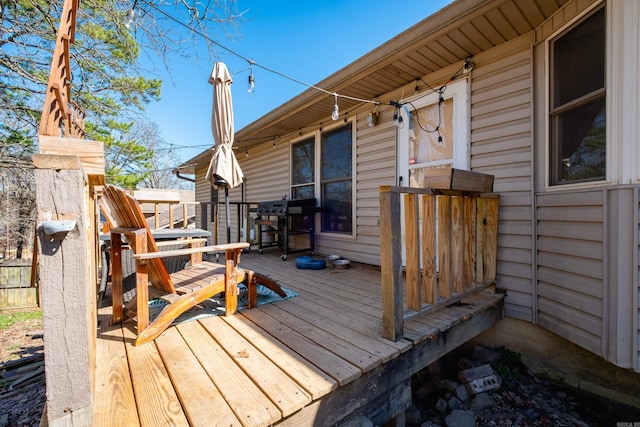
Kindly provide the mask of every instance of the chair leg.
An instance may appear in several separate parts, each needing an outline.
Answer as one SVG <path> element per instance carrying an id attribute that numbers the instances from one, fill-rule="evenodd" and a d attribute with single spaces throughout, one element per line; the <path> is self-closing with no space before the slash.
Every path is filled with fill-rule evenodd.
<path id="1" fill-rule="evenodd" d="M 254 272 L 256 283 L 260 284 L 275 292 L 284 299 L 287 295 L 286 292 L 282 289 L 280 285 L 272 279 L 262 274 L 256 272 L 255 274 Z"/>
<path id="2" fill-rule="evenodd" d="M 245 270 L 247 277 L 248 301 L 247 308 L 251 309 L 257 307 L 257 283 L 256 276 L 254 272 L 249 270 Z"/>
<path id="3" fill-rule="evenodd" d="M 237 279 L 238 271 L 235 260 L 227 258 L 226 262 L 225 273 L 225 316 L 233 315 L 237 310 L 238 289 L 237 284 L 238 284 Z"/>

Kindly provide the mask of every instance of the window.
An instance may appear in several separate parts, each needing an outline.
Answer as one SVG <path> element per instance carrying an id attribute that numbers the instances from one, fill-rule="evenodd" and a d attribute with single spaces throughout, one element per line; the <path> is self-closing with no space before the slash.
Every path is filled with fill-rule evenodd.
<path id="1" fill-rule="evenodd" d="M 291 147 L 291 197 L 295 199 L 306 198 L 319 198 L 319 203 L 324 209 L 321 215 L 321 232 L 352 234 L 353 230 L 353 203 L 352 124 L 350 123 L 293 143 Z M 318 135 L 320 141 L 318 150 L 316 150 L 316 139 Z M 320 182 L 318 190 L 315 182 Z"/>
<path id="2" fill-rule="evenodd" d="M 352 234 L 352 209 L 353 205 L 352 172 L 353 167 L 352 160 L 352 124 L 348 124 L 321 134 L 321 198 L 323 207 L 321 231 Z"/>
<path id="3" fill-rule="evenodd" d="M 550 143 L 550 185 L 558 185 L 602 180 L 606 179 L 606 111 L 605 68 L 605 8 L 600 8 L 558 36 L 550 42 L 550 103 L 549 107 Z"/>
<path id="4" fill-rule="evenodd" d="M 315 198 L 315 139 L 312 137 L 299 142 L 294 143 L 292 147 L 292 154 L 291 193 L 293 199 Z"/>

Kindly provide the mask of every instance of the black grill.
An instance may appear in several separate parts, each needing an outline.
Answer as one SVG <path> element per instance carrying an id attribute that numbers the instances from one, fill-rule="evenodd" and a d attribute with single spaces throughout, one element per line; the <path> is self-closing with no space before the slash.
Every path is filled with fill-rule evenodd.
<path id="1" fill-rule="evenodd" d="M 258 215 L 256 222 L 258 226 L 258 236 L 259 250 L 261 254 L 263 248 L 275 246 L 281 247 L 285 253 L 280 257 L 285 261 L 289 253 L 296 252 L 309 251 L 313 253 L 314 249 L 314 214 L 322 209 L 317 207 L 315 197 L 306 199 L 288 199 L 260 202 L 256 211 Z M 290 235 L 309 235 L 309 248 L 290 250 L 289 243 Z"/>
<path id="2" fill-rule="evenodd" d="M 301 215 L 305 213 L 311 213 L 315 212 L 316 204 L 316 198 L 309 198 L 307 199 L 288 199 L 262 202 L 258 203 L 257 213 L 262 216 L 266 215 L 271 216 Z"/>

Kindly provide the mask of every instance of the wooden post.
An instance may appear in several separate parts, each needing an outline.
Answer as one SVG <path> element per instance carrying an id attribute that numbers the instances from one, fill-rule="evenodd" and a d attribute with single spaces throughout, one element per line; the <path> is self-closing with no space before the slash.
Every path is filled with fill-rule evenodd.
<path id="1" fill-rule="evenodd" d="M 405 203 L 405 207 L 404 211 L 405 215 L 406 278 L 407 300 L 407 308 L 416 311 L 420 311 L 423 298 L 421 294 L 422 286 L 420 275 L 420 240 L 418 210 L 418 194 L 409 193 L 404 195 Z"/>
<path id="2" fill-rule="evenodd" d="M 402 274 L 400 208 L 400 197 L 398 191 L 393 191 L 390 187 L 380 186 L 380 226 L 381 260 L 382 301 L 383 311 L 383 337 L 393 341 L 397 341 L 403 338 L 403 323 Z"/>
<path id="3" fill-rule="evenodd" d="M 91 277 L 91 243 L 88 238 L 90 229 L 88 183 L 80 159 L 76 156 L 33 154 L 35 172 L 37 216 L 39 244 L 38 249 L 42 307 L 44 323 L 47 400 L 45 416 L 49 426 L 83 426 L 92 425 L 95 363 L 96 315 L 96 287 Z M 57 221 L 72 220 L 76 221 L 74 228 L 67 232 L 47 236 L 42 225 L 46 221 Z"/>
<path id="4" fill-rule="evenodd" d="M 451 237 L 451 197 L 447 195 L 437 196 L 437 217 L 438 229 L 437 233 L 438 247 L 438 296 L 442 298 L 447 298 L 451 297 L 452 291 L 452 282 Z"/>
<path id="5" fill-rule="evenodd" d="M 437 276 L 436 265 L 436 216 L 435 212 L 436 206 L 436 196 L 432 195 L 424 195 L 422 198 L 422 257 L 423 267 L 422 276 L 424 300 L 427 304 L 434 305 L 437 301 L 437 295 L 436 280 Z"/>

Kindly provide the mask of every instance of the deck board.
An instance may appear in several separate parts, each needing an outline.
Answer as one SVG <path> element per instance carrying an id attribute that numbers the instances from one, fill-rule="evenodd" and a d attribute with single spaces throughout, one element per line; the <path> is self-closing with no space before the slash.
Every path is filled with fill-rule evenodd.
<path id="1" fill-rule="evenodd" d="M 95 426 L 129 426 L 134 427 L 140 425 L 129 371 L 124 343 L 122 328 L 117 325 L 109 325 L 110 315 L 102 314 L 99 319 L 101 326 L 96 345 L 95 402 Z"/>
<path id="2" fill-rule="evenodd" d="M 227 403 L 243 425 L 267 426 L 281 418 L 282 414 L 276 406 L 244 372 L 233 359 L 239 356 L 227 354 L 199 322 L 186 322 L 176 326 L 176 328 L 224 398 Z"/>
<path id="3" fill-rule="evenodd" d="M 283 416 L 287 416 L 311 402 L 311 397 L 308 393 L 254 346 L 228 324 L 219 317 L 211 317 L 200 321 L 201 325 L 211 334 L 216 336 L 226 352 L 234 357 L 236 362 L 246 376 L 261 389 L 278 408 Z"/>
<path id="4" fill-rule="evenodd" d="M 278 424 L 295 426 L 314 425 L 333 425 L 351 413 L 375 402 L 386 402 L 385 393 L 408 394 L 402 390 L 410 374 L 436 360 L 466 339 L 485 330 L 502 316 L 501 306 L 502 296 L 482 293 L 465 297 L 461 303 L 414 316 L 405 322 L 405 339 L 394 342 L 382 338 L 382 310 L 379 268 L 355 264 L 348 270 L 297 270 L 294 262 L 284 262 L 274 255 L 243 253 L 241 266 L 267 276 L 299 294 L 294 298 L 241 311 L 230 317 L 211 317 L 170 327 L 155 342 L 136 347 L 132 344 L 135 337 L 128 321 L 123 326 L 102 327 L 98 335 L 98 368 L 96 372 L 96 418 L 101 420 L 95 425 L 192 426 L 234 425 L 251 427 Z M 398 401 L 388 407 L 400 410 L 405 401 Z M 123 397 L 116 404 L 114 395 Z"/>
<path id="5" fill-rule="evenodd" d="M 245 338 L 259 348 L 263 354 L 267 357 L 307 392 L 314 400 L 338 388 L 338 382 L 322 371 L 314 365 L 273 338 L 261 328 L 256 325 L 243 316 L 232 316 L 222 318 Z"/>
<path id="6" fill-rule="evenodd" d="M 208 426 L 215 425 L 240 426 L 240 422 L 226 401 L 196 357 L 191 351 L 186 351 L 188 345 L 182 338 L 177 328 L 169 328 L 159 337 L 155 341 L 166 368 L 180 400 L 185 413 L 192 426 Z"/>
<path id="7" fill-rule="evenodd" d="M 340 331 L 333 331 L 329 332 L 324 328 L 317 327 L 321 324 L 325 325 L 329 323 L 327 319 L 323 319 L 310 312 L 306 312 L 301 316 L 297 316 L 289 311 L 286 307 L 271 305 L 265 311 L 288 326 L 294 328 L 318 346 L 322 347 L 340 357 L 356 367 L 363 372 L 367 372 L 382 364 L 383 360 L 370 352 L 355 345 L 350 338 L 356 339 L 354 331 L 349 331 L 342 327 L 338 328 L 346 332 L 345 334 L 340 334 Z"/>
<path id="8" fill-rule="evenodd" d="M 255 323 L 259 323 L 262 328 L 291 349 L 322 370 L 337 381 L 341 386 L 353 380 L 362 374 L 361 370 L 352 364 L 326 349 L 317 345 L 316 343 L 309 339 L 302 333 L 286 325 L 259 308 L 251 310 L 246 310 L 243 314 Z"/>
<path id="9" fill-rule="evenodd" d="M 122 327 L 125 340 L 125 345 L 129 366 L 136 368 L 130 370 L 136 402 L 145 402 L 145 405 L 137 405 L 141 426 L 148 427 L 163 425 L 169 425 L 180 427 L 189 425 L 175 390 L 171 382 L 166 369 L 155 345 L 154 344 L 138 346 L 133 345 L 136 338 L 135 332 L 128 327 Z"/>
<path id="10" fill-rule="evenodd" d="M 297 301 L 285 301 L 277 307 L 311 323 L 317 328 L 334 335 L 341 339 L 351 343 L 355 346 L 370 353 L 377 358 L 380 358 L 380 363 L 385 362 L 397 356 L 401 352 L 396 346 L 385 343 L 380 338 L 369 335 L 373 327 L 375 331 L 375 324 L 369 324 L 369 329 L 368 334 L 364 332 L 365 323 L 359 325 L 357 319 L 347 316 L 348 312 L 333 311 L 321 306 L 314 304 L 310 305 L 300 304 L 304 299 Z"/>

